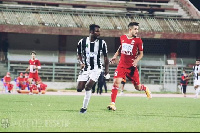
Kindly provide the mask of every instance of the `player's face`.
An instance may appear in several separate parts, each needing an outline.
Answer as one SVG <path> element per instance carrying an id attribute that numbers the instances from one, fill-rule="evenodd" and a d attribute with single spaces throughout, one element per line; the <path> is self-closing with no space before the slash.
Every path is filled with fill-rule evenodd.
<path id="1" fill-rule="evenodd" d="M 196 65 L 200 65 L 200 61 L 196 61 Z"/>
<path id="2" fill-rule="evenodd" d="M 91 31 L 91 36 L 95 38 L 98 38 L 100 35 L 100 28 L 97 27 L 96 26 L 94 31 Z"/>
<path id="3" fill-rule="evenodd" d="M 36 55 L 33 53 L 32 52 L 31 56 L 34 60 L 35 59 Z"/>
<path id="4" fill-rule="evenodd" d="M 129 33 L 130 35 L 134 37 L 136 37 L 138 33 L 139 27 L 140 26 L 132 26 L 131 28 L 130 26 Z"/>

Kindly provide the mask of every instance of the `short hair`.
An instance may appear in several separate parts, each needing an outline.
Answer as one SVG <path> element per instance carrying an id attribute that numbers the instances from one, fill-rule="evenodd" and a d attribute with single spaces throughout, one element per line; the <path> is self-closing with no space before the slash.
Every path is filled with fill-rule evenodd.
<path id="1" fill-rule="evenodd" d="M 36 52 L 34 51 L 33 50 L 30 54 L 31 56 L 33 52 L 36 56 Z"/>
<path id="2" fill-rule="evenodd" d="M 95 24 L 91 24 L 89 27 L 89 32 L 92 31 L 94 31 L 96 27 L 99 28 L 100 28 L 100 26 Z"/>
<path id="3" fill-rule="evenodd" d="M 137 22 L 130 22 L 128 26 L 128 28 L 132 27 L 133 26 L 139 26 L 139 23 Z"/>
<path id="4" fill-rule="evenodd" d="M 197 57 L 196 61 L 200 61 L 199 57 L 198 59 Z"/>

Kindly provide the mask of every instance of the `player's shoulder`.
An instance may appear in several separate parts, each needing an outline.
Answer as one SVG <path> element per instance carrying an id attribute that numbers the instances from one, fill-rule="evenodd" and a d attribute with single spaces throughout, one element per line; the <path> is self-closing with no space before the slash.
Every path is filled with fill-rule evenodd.
<path id="1" fill-rule="evenodd" d="M 127 38 L 127 35 L 125 34 L 123 35 L 121 35 L 120 38 Z"/>
<path id="2" fill-rule="evenodd" d="M 143 43 L 142 39 L 139 37 L 135 37 L 134 39 L 136 42 Z"/>
<path id="3" fill-rule="evenodd" d="M 78 43 L 79 45 L 79 43 L 83 43 L 83 41 L 86 41 L 88 37 L 83 37 L 85 38 L 81 38 Z"/>
<path id="4" fill-rule="evenodd" d="M 105 43 L 106 41 L 104 39 L 100 38 L 97 39 L 100 41 L 102 41 L 102 43 Z"/>
<path id="5" fill-rule="evenodd" d="M 135 37 L 136 40 L 141 40 L 141 41 L 143 40 L 139 37 Z"/>

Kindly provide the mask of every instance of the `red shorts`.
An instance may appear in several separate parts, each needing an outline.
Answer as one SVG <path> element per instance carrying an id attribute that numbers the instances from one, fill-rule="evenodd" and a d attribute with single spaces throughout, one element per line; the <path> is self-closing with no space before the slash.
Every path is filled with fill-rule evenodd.
<path id="1" fill-rule="evenodd" d="M 114 75 L 114 78 L 123 78 L 127 77 L 134 85 L 139 85 L 140 84 L 139 73 L 137 67 L 126 68 L 118 67 L 117 66 L 117 70 L 116 68 Z"/>
<path id="2" fill-rule="evenodd" d="M 39 81 L 38 73 L 29 73 L 29 78 L 32 78 L 36 80 L 34 81 Z"/>

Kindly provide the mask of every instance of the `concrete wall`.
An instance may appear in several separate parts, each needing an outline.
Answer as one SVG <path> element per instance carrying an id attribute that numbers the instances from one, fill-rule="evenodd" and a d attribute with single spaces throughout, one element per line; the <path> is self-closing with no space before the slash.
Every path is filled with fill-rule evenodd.
<path id="1" fill-rule="evenodd" d="M 77 82 L 45 82 L 43 83 L 47 84 L 47 89 L 51 89 L 60 90 L 67 89 L 76 88 L 77 86 Z M 146 84 L 149 88 L 151 90 L 152 94 L 158 92 L 162 92 L 162 85 L 158 85 Z M 125 86 L 125 90 L 129 92 L 137 92 L 139 91 L 135 90 L 132 84 L 127 83 Z M 186 93 L 189 94 L 189 93 L 191 94 L 195 94 L 195 91 L 193 86 L 187 86 L 187 90 Z M 112 85 L 114 84 L 111 83 L 107 83 L 108 90 L 111 90 L 112 89 Z M 1 81 L 0 86 L 0 90 L 2 90 L 3 86 L 3 84 Z M 14 81 L 10 82 L 14 85 L 14 89 L 16 86 Z M 3 92 L 0 92 L 0 94 L 1 93 Z M 180 90 L 179 91 L 180 93 Z"/>

